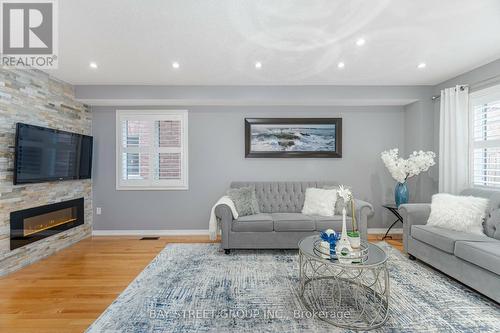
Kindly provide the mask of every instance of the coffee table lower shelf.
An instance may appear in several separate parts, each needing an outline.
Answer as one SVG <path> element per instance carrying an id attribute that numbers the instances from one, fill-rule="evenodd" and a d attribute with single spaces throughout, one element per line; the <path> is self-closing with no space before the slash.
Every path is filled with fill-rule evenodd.
<path id="1" fill-rule="evenodd" d="M 313 256 L 299 249 L 300 280 L 299 291 L 301 301 L 306 308 L 318 318 L 333 325 L 354 330 L 370 330 L 382 326 L 387 320 L 389 313 L 389 275 L 385 260 L 371 265 L 348 265 L 334 264 L 327 260 Z"/>

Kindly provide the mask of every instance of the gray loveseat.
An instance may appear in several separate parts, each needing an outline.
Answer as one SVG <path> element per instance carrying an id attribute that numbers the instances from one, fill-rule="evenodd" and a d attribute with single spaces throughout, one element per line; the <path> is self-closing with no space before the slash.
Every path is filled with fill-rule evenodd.
<path id="1" fill-rule="evenodd" d="M 243 216 L 234 221 L 231 211 L 227 205 L 218 205 L 215 210 L 216 215 L 221 223 L 222 233 L 221 247 L 228 253 L 232 249 L 293 249 L 298 247 L 298 241 L 303 237 L 314 234 L 319 231 L 331 228 L 337 231 L 341 231 L 342 219 L 341 215 L 336 215 L 332 217 L 310 216 L 301 214 L 305 196 L 305 192 L 308 187 L 326 188 L 339 185 L 333 182 L 234 182 L 229 185 L 233 188 L 248 186 L 254 186 L 261 214 Z M 367 239 L 367 217 L 373 213 L 373 207 L 369 203 L 355 199 L 358 228 L 363 239 Z M 351 218 L 349 217 L 347 222 L 348 228 L 351 228 Z"/>
<path id="2" fill-rule="evenodd" d="M 500 221 L 487 220 L 484 228 L 487 235 L 482 236 L 449 230 L 425 225 L 430 213 L 431 204 L 403 204 L 399 209 L 404 221 L 404 247 L 411 259 L 417 258 L 436 268 L 463 283 L 491 298 L 500 303 Z M 460 195 L 470 195 L 490 199 L 490 209 L 500 209 L 500 192 L 496 191 L 476 189 L 466 189 Z"/>

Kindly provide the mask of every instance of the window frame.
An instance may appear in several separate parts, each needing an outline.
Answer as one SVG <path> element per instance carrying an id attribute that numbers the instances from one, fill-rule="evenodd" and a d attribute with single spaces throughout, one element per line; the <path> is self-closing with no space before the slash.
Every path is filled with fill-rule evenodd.
<path id="1" fill-rule="evenodd" d="M 188 149 L 188 114 L 187 110 L 116 110 L 115 139 L 115 145 L 116 151 L 115 162 L 116 190 L 189 190 L 189 177 L 188 173 L 189 169 L 188 160 L 189 160 Z M 181 136 L 181 181 L 163 180 L 156 180 L 151 177 L 146 180 L 123 180 L 122 176 L 123 166 L 122 155 L 125 151 L 122 140 L 122 120 L 136 120 L 140 121 L 149 120 L 153 121 L 158 120 L 172 120 L 172 117 L 179 117 L 181 120 L 182 131 Z M 154 154 L 162 152 L 162 147 L 154 147 L 154 140 L 153 140 L 148 148 L 143 148 L 143 150 L 148 151 L 148 155 L 152 158 Z M 150 177 L 153 173 L 154 167 L 152 162 L 150 168 Z M 163 148 L 164 151 L 170 148 Z M 137 147 L 137 151 L 141 150 Z"/>
<path id="2" fill-rule="evenodd" d="M 476 142 L 474 136 L 474 129 L 475 125 L 474 120 L 474 112 L 475 106 L 488 104 L 495 101 L 500 100 L 500 85 L 495 85 L 493 86 L 476 91 L 469 94 L 469 186 L 474 188 L 487 189 L 500 190 L 500 186 L 492 186 L 477 184 L 475 183 L 474 166 L 474 150 L 479 148 L 500 147 L 500 139 L 487 141 L 488 140 Z"/>

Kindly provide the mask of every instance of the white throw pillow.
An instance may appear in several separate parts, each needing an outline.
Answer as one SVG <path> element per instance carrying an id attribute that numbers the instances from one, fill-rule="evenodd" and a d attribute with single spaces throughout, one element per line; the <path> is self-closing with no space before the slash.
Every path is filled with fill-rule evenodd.
<path id="1" fill-rule="evenodd" d="M 335 205 L 337 198 L 337 190 L 331 189 L 307 188 L 305 194 L 305 199 L 303 208 L 301 213 L 308 215 L 333 216 L 334 214 Z"/>
<path id="2" fill-rule="evenodd" d="M 469 196 L 457 196 L 443 193 L 441 194 L 436 194 L 432 196 L 431 211 L 427 225 L 438 227 L 480 235 L 484 235 L 482 224 L 489 204 L 489 200 L 484 198 Z"/>

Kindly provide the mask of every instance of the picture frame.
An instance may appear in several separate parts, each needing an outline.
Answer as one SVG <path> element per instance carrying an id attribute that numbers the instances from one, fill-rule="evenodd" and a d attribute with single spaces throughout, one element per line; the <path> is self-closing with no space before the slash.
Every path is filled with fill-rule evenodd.
<path id="1" fill-rule="evenodd" d="M 245 118 L 245 158 L 342 158 L 342 118 Z"/>

